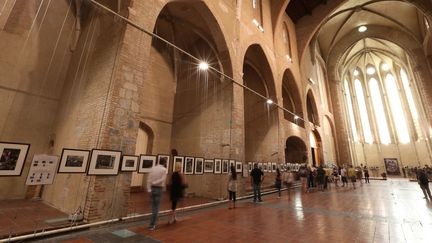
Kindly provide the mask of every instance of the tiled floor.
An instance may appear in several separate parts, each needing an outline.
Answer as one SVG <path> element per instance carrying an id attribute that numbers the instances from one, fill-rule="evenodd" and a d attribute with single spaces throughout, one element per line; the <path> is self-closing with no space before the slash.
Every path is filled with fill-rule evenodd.
<path id="1" fill-rule="evenodd" d="M 40 242 L 191 242 L 344 242 L 431 242 L 432 232 L 432 203 L 423 199 L 423 195 L 417 184 L 406 180 L 390 180 L 386 181 L 374 181 L 370 184 L 356 187 L 358 189 L 333 187 L 330 191 L 309 193 L 305 194 L 297 190 L 290 202 L 285 194 L 282 198 L 277 198 L 274 194 L 264 197 L 264 202 L 258 204 L 252 203 L 250 199 L 239 202 L 237 208 L 233 210 L 227 210 L 226 205 L 180 214 L 180 221 L 173 225 L 167 224 L 167 218 L 162 218 L 156 230 L 151 232 L 147 228 L 148 221 L 129 222 L 96 229 L 89 230 L 49 239 L 44 239 Z"/>

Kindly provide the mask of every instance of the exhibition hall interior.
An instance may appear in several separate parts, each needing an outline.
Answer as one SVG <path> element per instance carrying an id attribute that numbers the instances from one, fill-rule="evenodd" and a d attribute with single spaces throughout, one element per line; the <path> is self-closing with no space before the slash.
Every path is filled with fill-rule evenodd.
<path id="1" fill-rule="evenodd" d="M 432 218 L 432 199 L 426 189 L 432 179 L 432 1 L 428 0 L 0 0 L 0 242 L 24 241 L 51 242 L 410 242 L 431 242 Z M 152 211 L 152 198 L 148 188 L 149 174 L 165 162 L 166 178 L 161 199 L 157 227 L 148 227 Z M 173 174 L 180 174 L 184 188 L 177 209 L 178 221 L 170 222 Z M 264 174 L 260 184 L 263 201 L 256 202 L 253 172 L 254 165 Z M 229 188 L 235 173 L 237 204 L 231 208 Z M 288 174 L 294 181 L 277 186 L 278 179 Z M 422 175 L 430 178 L 422 184 Z"/>

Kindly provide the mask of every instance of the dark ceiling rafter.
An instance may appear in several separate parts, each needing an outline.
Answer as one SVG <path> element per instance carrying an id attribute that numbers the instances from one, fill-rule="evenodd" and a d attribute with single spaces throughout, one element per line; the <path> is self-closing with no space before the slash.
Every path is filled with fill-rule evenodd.
<path id="1" fill-rule="evenodd" d="M 309 15 L 311 15 L 313 11 L 318 5 L 327 3 L 327 0 L 291 0 L 288 5 L 285 11 L 290 18 L 295 23 L 304 16 Z"/>

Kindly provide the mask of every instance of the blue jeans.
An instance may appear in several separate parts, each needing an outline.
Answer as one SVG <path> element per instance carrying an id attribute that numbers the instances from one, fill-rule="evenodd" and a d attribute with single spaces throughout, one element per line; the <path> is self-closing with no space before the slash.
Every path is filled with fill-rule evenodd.
<path id="1" fill-rule="evenodd" d="M 152 215 L 150 221 L 150 227 L 156 226 L 160 203 L 162 195 L 162 187 L 152 187 L 151 189 L 152 207 Z"/>
<path id="2" fill-rule="evenodd" d="M 257 199 L 258 196 L 258 200 L 261 201 L 261 183 L 255 184 L 257 183 L 253 183 L 254 200 L 255 203 Z"/>

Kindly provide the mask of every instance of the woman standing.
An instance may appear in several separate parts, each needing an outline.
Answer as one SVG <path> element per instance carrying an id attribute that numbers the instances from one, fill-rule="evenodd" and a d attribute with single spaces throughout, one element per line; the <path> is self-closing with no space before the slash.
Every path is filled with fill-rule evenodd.
<path id="1" fill-rule="evenodd" d="M 184 192 L 184 188 L 185 190 L 187 184 L 184 177 L 180 172 L 181 171 L 181 167 L 180 166 L 176 166 L 175 172 L 172 173 L 171 180 L 171 185 L 170 198 L 172 203 L 171 220 L 168 222 L 171 224 L 176 222 L 177 221 L 176 214 L 176 209 L 178 201 L 183 198 Z"/>
<path id="2" fill-rule="evenodd" d="M 231 164 L 230 171 L 228 185 L 229 198 L 230 202 L 229 209 L 231 209 L 235 208 L 236 195 L 237 187 L 237 174 L 234 166 L 232 165 Z"/>

